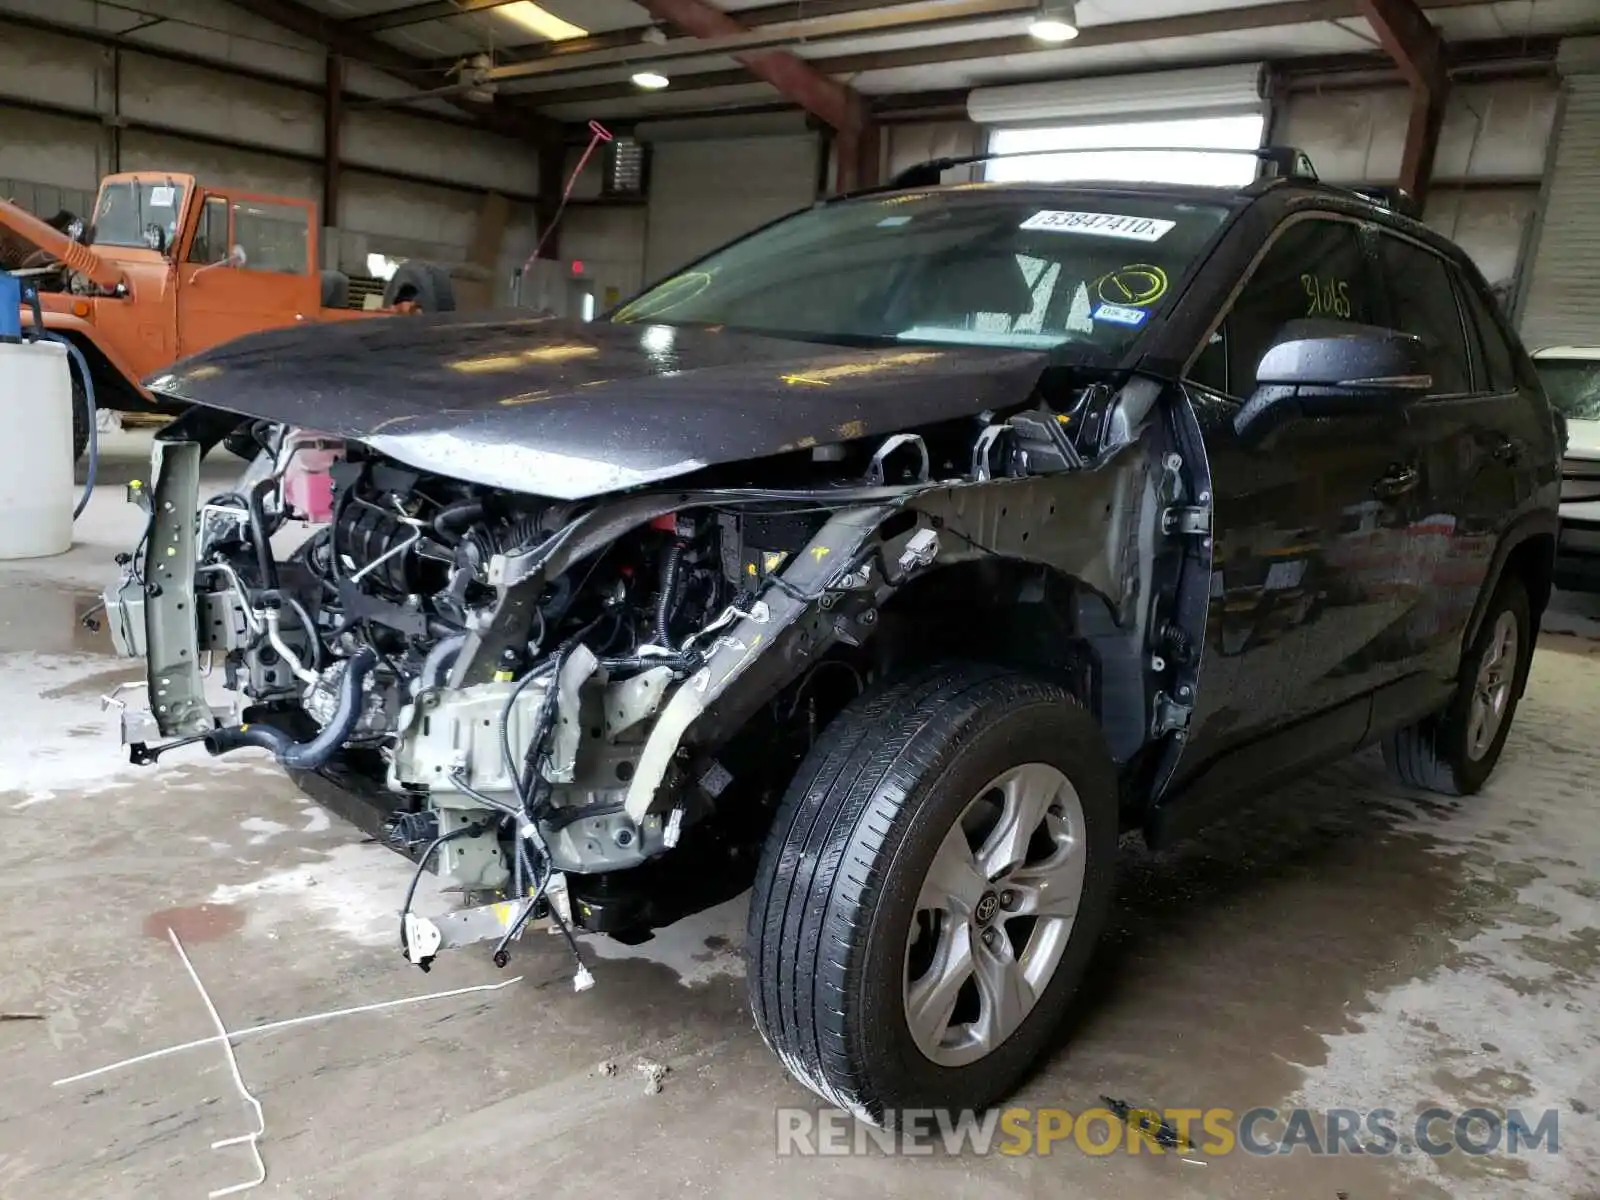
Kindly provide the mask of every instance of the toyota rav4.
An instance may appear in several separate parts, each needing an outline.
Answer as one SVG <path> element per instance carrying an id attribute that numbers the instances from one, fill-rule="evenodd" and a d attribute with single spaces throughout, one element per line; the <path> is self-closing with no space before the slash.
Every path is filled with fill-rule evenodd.
<path id="1" fill-rule="evenodd" d="M 1105 924 L 1120 834 L 1137 829 L 1158 846 L 1335 757 L 1375 744 L 1402 783 L 1455 795 L 1478 791 L 1502 754 L 1550 590 L 1560 475 L 1555 423 L 1530 361 L 1471 261 L 1452 243 L 1379 202 L 1324 184 L 1292 152 L 1243 189 L 1114 184 L 940 186 L 938 162 L 883 188 L 817 204 L 727 245 L 588 325 L 504 312 L 261 332 L 183 361 L 148 386 L 191 409 L 157 439 L 145 539 L 105 598 L 119 647 L 147 660 L 150 712 L 125 711 L 124 737 L 141 763 L 181 746 L 269 750 L 308 792 L 468 895 L 458 911 L 423 914 L 397 895 L 399 948 L 421 967 L 450 947 L 489 941 L 503 966 L 529 922 L 630 940 L 749 889 L 748 990 L 758 1029 L 795 1078 L 874 1122 L 907 1107 L 981 1107 L 1006 1095 L 1047 1045 Z M 213 443 L 244 436 L 261 452 L 231 492 L 202 494 L 198 462 Z M 280 526 L 317 516 L 291 553 Z M 205 660 L 234 696 L 204 690 Z"/>

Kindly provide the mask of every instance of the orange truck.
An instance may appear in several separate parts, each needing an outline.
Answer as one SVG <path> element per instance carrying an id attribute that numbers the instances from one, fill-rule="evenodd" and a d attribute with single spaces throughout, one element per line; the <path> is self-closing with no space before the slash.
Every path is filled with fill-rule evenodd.
<path id="1" fill-rule="evenodd" d="M 313 202 L 198 184 L 192 175 L 143 171 L 107 176 L 102 182 L 90 220 L 61 229 L 0 198 L 0 235 L 35 248 L 14 272 L 37 289 L 44 326 L 70 338 L 83 353 L 94 379 L 97 407 L 129 411 L 166 412 L 140 382 L 178 360 L 248 333 L 301 322 L 351 319 L 419 310 L 448 311 L 456 306 L 449 273 L 434 263 L 404 262 L 385 286 L 382 308 L 360 309 L 349 307 L 349 279 L 340 272 L 318 270 L 318 222 Z M 81 456 L 89 434 L 84 389 L 74 370 L 74 451 Z"/>

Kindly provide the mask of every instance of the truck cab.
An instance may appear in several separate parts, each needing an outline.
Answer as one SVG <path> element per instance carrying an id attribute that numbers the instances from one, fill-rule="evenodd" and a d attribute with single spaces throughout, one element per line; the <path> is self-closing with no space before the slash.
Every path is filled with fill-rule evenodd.
<path id="1" fill-rule="evenodd" d="M 132 383 L 187 356 L 252 331 L 307 320 L 339 319 L 349 311 L 324 307 L 322 274 L 315 270 L 318 227 L 312 202 L 199 185 L 193 176 L 163 172 L 137 172 L 109 176 L 103 181 L 84 236 L 92 255 L 122 278 L 110 289 L 79 286 L 40 295 L 46 313 L 71 315 L 96 330 L 96 344 Z"/>
<path id="2" fill-rule="evenodd" d="M 198 183 L 191 174 L 140 170 L 105 177 L 79 239 L 0 199 L 0 227 L 45 252 L 20 274 L 37 290 L 43 324 L 78 344 L 91 368 L 99 407 L 129 410 L 164 410 L 140 382 L 177 361 L 246 334 L 305 322 L 350 319 L 413 308 L 454 308 L 447 272 L 427 264 L 407 263 L 390 283 L 398 297 L 380 309 L 353 309 L 347 305 L 349 279 L 337 272 L 319 270 L 317 209 L 314 202 Z M 398 290 L 412 277 L 427 281 L 430 304 L 415 303 Z M 80 449 L 87 433 L 79 428 Z"/>

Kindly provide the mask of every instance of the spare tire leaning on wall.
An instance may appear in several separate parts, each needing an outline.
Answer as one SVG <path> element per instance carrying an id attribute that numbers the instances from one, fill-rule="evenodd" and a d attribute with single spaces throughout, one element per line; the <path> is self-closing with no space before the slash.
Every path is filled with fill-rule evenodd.
<path id="1" fill-rule="evenodd" d="M 391 308 L 401 303 L 410 302 L 423 312 L 448 312 L 456 310 L 456 299 L 452 279 L 447 269 L 436 264 L 417 261 L 410 261 L 401 264 L 386 285 L 383 294 L 384 307 Z"/>

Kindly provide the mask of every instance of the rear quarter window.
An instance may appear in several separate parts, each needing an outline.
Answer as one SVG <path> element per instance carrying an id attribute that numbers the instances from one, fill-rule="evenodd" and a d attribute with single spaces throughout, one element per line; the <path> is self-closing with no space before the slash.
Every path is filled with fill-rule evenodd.
<path id="1" fill-rule="evenodd" d="M 1515 390 L 1517 386 L 1517 374 L 1514 355 L 1499 322 L 1495 317 L 1488 301 L 1483 294 L 1462 271 L 1457 268 L 1454 272 L 1458 292 L 1468 318 L 1469 326 L 1475 334 L 1478 349 L 1477 390 L 1499 394 Z"/>

